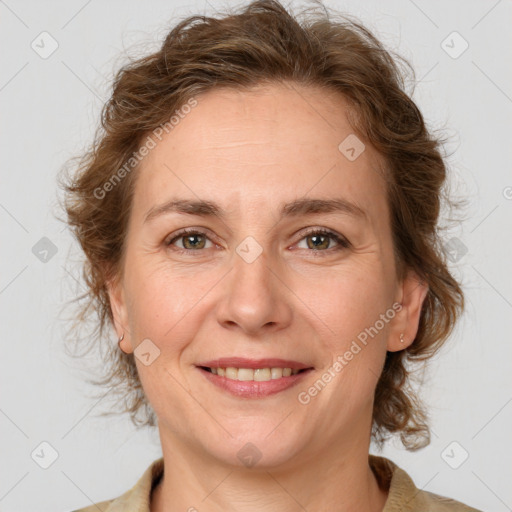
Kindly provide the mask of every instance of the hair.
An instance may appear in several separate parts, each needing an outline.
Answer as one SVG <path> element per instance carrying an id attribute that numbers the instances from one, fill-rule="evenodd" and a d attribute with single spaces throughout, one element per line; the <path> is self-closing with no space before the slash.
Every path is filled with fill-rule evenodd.
<path id="1" fill-rule="evenodd" d="M 168 127 L 171 115 L 200 94 L 222 87 L 244 91 L 259 85 L 289 83 L 337 92 L 349 103 L 349 123 L 359 137 L 377 150 L 384 164 L 393 241 L 398 277 L 403 278 L 407 270 L 413 270 L 429 287 L 422 307 L 417 334 L 412 344 L 402 351 L 387 352 L 383 370 L 376 385 L 371 438 L 380 445 L 392 434 L 398 434 L 407 450 L 415 450 L 431 442 L 426 410 L 411 386 L 412 364 L 431 358 L 447 339 L 464 307 L 463 291 L 449 272 L 440 236 L 439 215 L 443 204 L 453 205 L 445 192 L 447 170 L 441 151 L 443 140 L 428 130 L 419 109 L 406 91 L 405 72 L 415 73 L 407 61 L 384 47 L 369 30 L 352 17 L 341 15 L 335 21 L 322 4 L 303 20 L 293 16 L 276 0 L 258 0 L 220 17 L 190 16 L 173 27 L 156 53 L 130 60 L 115 74 L 111 96 L 102 108 L 101 121 L 90 148 L 79 156 L 72 175 L 64 179 L 66 221 L 85 254 L 82 271 L 88 291 L 76 299 L 87 301 L 76 317 L 81 324 L 87 314 L 93 314 L 95 327 L 88 340 L 77 342 L 77 347 L 103 345 L 106 350 L 102 378 L 92 382 L 100 386 L 107 384 L 124 400 L 117 402 L 117 411 L 105 414 L 128 413 L 136 426 L 155 426 L 157 418 L 142 389 L 133 355 L 126 354 L 110 341 L 107 331 L 113 327 L 113 317 L 106 285 L 109 280 L 121 275 L 127 227 L 139 163 L 134 158 L 145 139 L 159 127 Z M 116 184 L 111 180 L 118 169 Z M 126 162 L 134 167 L 127 171 Z"/>

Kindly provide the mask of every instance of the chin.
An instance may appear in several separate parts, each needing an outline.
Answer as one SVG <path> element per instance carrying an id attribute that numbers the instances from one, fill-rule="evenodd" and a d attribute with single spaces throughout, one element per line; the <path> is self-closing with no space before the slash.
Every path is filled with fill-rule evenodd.
<path id="1" fill-rule="evenodd" d="M 275 428 L 282 419 L 276 422 L 264 422 L 255 428 L 253 422 L 252 427 L 237 430 L 233 427 L 227 429 L 233 437 L 223 431 L 223 435 L 217 438 L 212 435 L 203 441 L 203 447 L 213 458 L 227 465 L 256 470 L 268 470 L 285 465 L 297 457 L 307 443 L 302 434 L 295 432 L 290 432 L 285 429 L 279 430 Z"/>

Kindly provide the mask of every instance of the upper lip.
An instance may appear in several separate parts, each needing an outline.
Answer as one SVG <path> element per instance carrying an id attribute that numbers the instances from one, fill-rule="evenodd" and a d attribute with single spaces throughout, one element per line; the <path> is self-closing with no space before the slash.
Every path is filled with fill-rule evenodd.
<path id="1" fill-rule="evenodd" d="M 281 368 L 302 369 L 312 368 L 312 366 L 297 361 L 274 358 L 251 359 L 236 357 L 230 357 L 228 358 L 221 358 L 200 363 L 196 365 L 211 368 L 226 368 L 230 367 L 239 368 L 249 368 L 251 369 L 281 367 Z"/>

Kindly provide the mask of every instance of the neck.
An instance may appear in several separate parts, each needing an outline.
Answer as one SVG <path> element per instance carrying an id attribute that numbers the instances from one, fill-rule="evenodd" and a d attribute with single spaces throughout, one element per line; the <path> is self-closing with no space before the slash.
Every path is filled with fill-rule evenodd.
<path id="1" fill-rule="evenodd" d="M 231 511 L 245 512 L 275 510 L 286 512 L 296 511 L 298 507 L 309 512 L 332 510 L 343 512 L 357 510 L 361 512 L 382 512 L 387 498 L 387 491 L 381 489 L 368 461 L 369 440 L 365 443 L 357 442 L 340 442 L 338 446 L 330 446 L 322 452 L 316 450 L 314 458 L 303 457 L 293 461 L 285 468 L 257 469 L 236 467 L 209 461 L 207 456 L 193 451 L 186 445 L 169 436 L 165 436 L 160 437 L 172 443 L 162 443 L 164 462 L 164 474 L 159 484 L 154 490 L 151 501 L 151 512 L 161 512 L 171 509 L 193 511 L 207 510 L 212 512 Z"/>

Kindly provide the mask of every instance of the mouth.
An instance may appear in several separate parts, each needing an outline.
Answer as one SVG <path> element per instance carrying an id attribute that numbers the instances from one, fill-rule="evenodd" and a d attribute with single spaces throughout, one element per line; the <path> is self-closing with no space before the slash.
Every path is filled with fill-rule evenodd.
<path id="1" fill-rule="evenodd" d="M 219 376 L 234 380 L 243 381 L 251 381 L 264 382 L 294 375 L 307 371 L 309 369 L 303 369 L 299 370 L 286 367 L 259 368 L 255 369 L 247 368 L 239 368 L 229 367 L 225 368 L 217 367 L 198 367 L 203 370 Z"/>
<path id="2" fill-rule="evenodd" d="M 315 369 L 300 362 L 277 359 L 251 360 L 240 358 L 230 358 L 207 362 L 196 365 L 203 375 L 213 384 L 232 395 L 247 398 L 260 398 L 278 393 L 293 386 L 303 379 L 305 375 Z"/>

